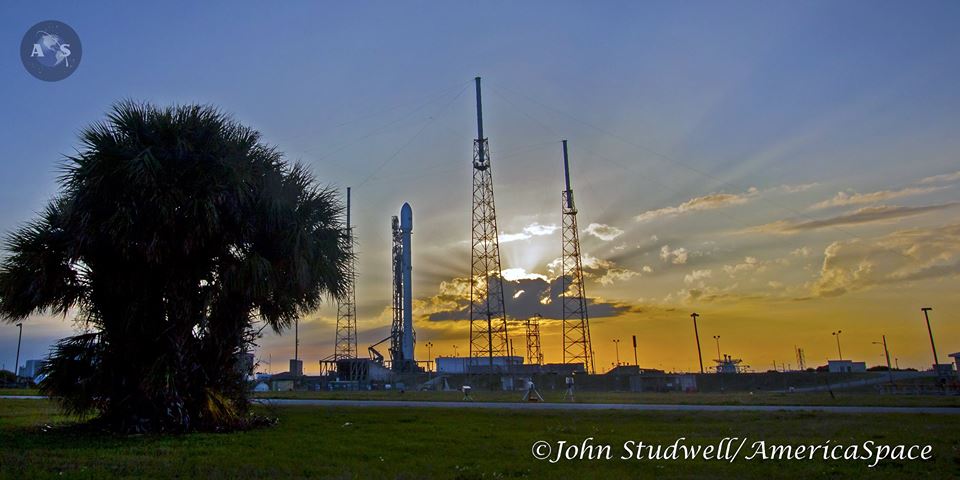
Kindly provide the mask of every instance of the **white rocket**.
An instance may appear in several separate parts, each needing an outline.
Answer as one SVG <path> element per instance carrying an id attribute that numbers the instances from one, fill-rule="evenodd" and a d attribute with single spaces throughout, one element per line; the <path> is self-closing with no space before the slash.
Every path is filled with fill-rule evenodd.
<path id="1" fill-rule="evenodd" d="M 412 304 L 412 281 L 411 238 L 413 218 L 412 209 L 408 203 L 404 203 L 401 209 L 400 222 L 402 253 L 402 281 L 403 309 L 402 315 L 403 323 L 402 353 L 404 359 L 411 362 L 414 358 L 415 337 L 413 325 Z"/>

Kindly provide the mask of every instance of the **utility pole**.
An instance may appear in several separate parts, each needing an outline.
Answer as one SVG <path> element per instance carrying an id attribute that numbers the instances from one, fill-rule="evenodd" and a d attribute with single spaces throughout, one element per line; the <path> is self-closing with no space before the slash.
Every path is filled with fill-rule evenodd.
<path id="1" fill-rule="evenodd" d="M 639 367 L 638 357 L 637 352 L 637 340 L 636 335 L 633 335 L 632 338 L 633 346 L 635 361 L 635 365 Z"/>
<path id="2" fill-rule="evenodd" d="M 620 366 L 619 351 L 619 347 L 620 339 L 613 339 L 614 345 L 615 343 L 616 353 L 616 360 L 617 358 L 616 366 Z"/>
<path id="3" fill-rule="evenodd" d="M 921 309 L 924 314 L 926 321 L 927 326 L 934 358 L 935 362 L 934 367 L 935 372 L 938 372 L 939 365 L 938 356 L 936 350 L 933 336 L 928 313 L 933 308 L 929 307 L 923 307 Z"/>
<path id="4" fill-rule="evenodd" d="M 16 359 L 13 369 L 14 371 L 14 375 L 15 383 L 19 386 L 19 357 L 21 345 L 22 335 L 22 322 L 18 322 L 16 325 L 19 329 Z"/>
<path id="5" fill-rule="evenodd" d="M 691 314 L 693 321 L 695 332 L 695 336 L 697 347 L 698 353 L 698 357 L 700 369 L 700 373 L 703 374 L 704 372 L 702 357 L 701 346 L 700 346 L 698 330 L 697 323 L 697 319 L 700 315 L 695 312 Z"/>
<path id="6" fill-rule="evenodd" d="M 836 338 L 839 360 L 843 360 L 840 344 L 840 335 L 842 332 L 842 330 L 839 330 L 835 332 L 832 332 L 832 335 Z"/>
<path id="7" fill-rule="evenodd" d="M 889 352 L 887 346 L 885 335 L 882 335 L 882 342 L 871 342 L 874 344 L 882 344 L 884 351 L 886 362 L 888 369 L 890 383 L 893 384 L 894 382 Z"/>

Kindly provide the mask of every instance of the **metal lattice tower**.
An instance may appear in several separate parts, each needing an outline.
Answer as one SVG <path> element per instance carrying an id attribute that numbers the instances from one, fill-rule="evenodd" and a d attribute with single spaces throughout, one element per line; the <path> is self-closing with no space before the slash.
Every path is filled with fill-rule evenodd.
<path id="1" fill-rule="evenodd" d="M 527 362 L 530 364 L 539 365 L 543 365 L 543 356 L 541 348 L 540 325 L 541 316 L 538 314 L 526 320 L 526 350 Z"/>
<path id="2" fill-rule="evenodd" d="M 395 369 L 401 368 L 403 364 L 402 340 L 403 330 L 402 251 L 400 224 L 398 216 L 393 216 L 391 222 L 392 232 L 392 248 L 391 252 L 393 277 L 392 290 L 393 301 L 392 305 L 393 313 L 390 347 L 392 366 Z"/>
<path id="3" fill-rule="evenodd" d="M 582 363 L 586 371 L 594 374 L 595 370 L 592 350 L 585 288 L 583 279 L 582 264 L 576 215 L 577 211 L 570 182 L 567 141 L 563 139 L 562 144 L 564 167 L 565 189 L 562 193 L 562 261 L 561 280 L 562 284 L 563 350 L 563 363 Z"/>
<path id="4" fill-rule="evenodd" d="M 470 357 L 487 357 L 492 370 L 494 356 L 506 356 L 508 349 L 507 321 L 504 303 L 500 256 L 488 140 L 483 135 L 480 77 L 475 77 L 476 90 L 478 135 L 474 142 L 473 168 L 471 282 L 470 297 Z"/>
<path id="5" fill-rule="evenodd" d="M 357 358 L 357 337 L 355 291 L 355 281 L 356 273 L 353 255 L 354 239 L 350 222 L 351 192 L 349 186 L 347 190 L 346 213 L 346 224 L 344 232 L 348 240 L 348 253 L 350 257 L 347 274 L 348 278 L 347 287 L 343 297 L 338 301 L 335 346 L 333 360 Z"/>

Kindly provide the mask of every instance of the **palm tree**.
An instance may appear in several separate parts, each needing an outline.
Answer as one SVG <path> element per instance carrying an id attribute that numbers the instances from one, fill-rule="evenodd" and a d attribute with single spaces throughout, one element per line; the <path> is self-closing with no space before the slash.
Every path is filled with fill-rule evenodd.
<path id="1" fill-rule="evenodd" d="M 300 315 L 317 308 L 325 294 L 337 298 L 344 292 L 349 251 L 340 218 L 342 207 L 333 191 L 320 186 L 302 165 L 287 163 L 280 152 L 262 143 L 259 134 L 210 106 L 190 105 L 164 108 L 127 101 L 115 105 L 105 120 L 83 129 L 78 153 L 65 159 L 59 192 L 37 219 L 7 237 L 6 256 L 0 263 L 0 316 L 11 323 L 41 312 L 75 314 L 87 331 L 59 341 L 43 370 L 48 375 L 39 387 L 71 414 L 95 412 L 102 423 L 117 431 L 178 431 L 241 426 L 247 417 L 247 389 L 236 362 L 265 325 L 280 333 Z"/>

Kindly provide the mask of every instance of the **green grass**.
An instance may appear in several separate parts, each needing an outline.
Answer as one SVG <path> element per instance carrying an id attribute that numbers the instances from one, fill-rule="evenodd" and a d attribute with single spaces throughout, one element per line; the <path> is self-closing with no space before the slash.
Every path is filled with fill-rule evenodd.
<path id="1" fill-rule="evenodd" d="M 0 400 L 0 478 L 114 478 L 118 477 L 245 478 L 583 478 L 860 478 L 944 478 L 960 476 L 960 416 L 779 413 L 584 412 L 459 410 L 448 409 L 283 407 L 268 412 L 279 416 L 278 426 L 239 433 L 124 437 L 67 431 L 42 425 L 65 425 L 65 421 L 47 401 Z M 767 461 L 763 462 L 671 461 L 566 461 L 554 464 L 532 459 L 529 448 L 536 440 L 579 442 L 587 437 L 614 445 L 614 457 L 619 457 L 619 445 L 629 439 L 668 444 L 682 436 L 697 444 L 714 443 L 729 435 L 793 444 L 858 443 L 868 440 L 890 444 L 932 444 L 935 457 L 932 461 L 885 462 L 870 470 L 860 461 Z"/>
<path id="2" fill-rule="evenodd" d="M 34 388 L 0 388 L 0 396 L 29 396 L 40 395 L 38 390 Z"/>
<path id="3" fill-rule="evenodd" d="M 844 406 L 917 406 L 960 407 L 960 396 L 924 395 L 895 395 L 872 393 L 835 392 L 834 398 L 828 393 L 778 393 L 760 392 L 753 394 L 747 392 L 725 393 L 643 393 L 621 392 L 581 392 L 576 394 L 576 401 L 580 403 L 618 403 L 673 404 L 736 405 L 821 405 Z M 380 400 L 461 401 L 464 394 L 454 391 L 450 392 L 430 391 L 424 392 L 370 391 L 340 392 L 265 392 L 254 394 L 258 398 L 347 399 Z M 516 402 L 522 398 L 522 392 L 484 391 L 473 391 L 471 395 L 475 401 L 504 402 Z M 565 402 L 562 392 L 552 391 L 541 391 L 546 402 Z"/>

